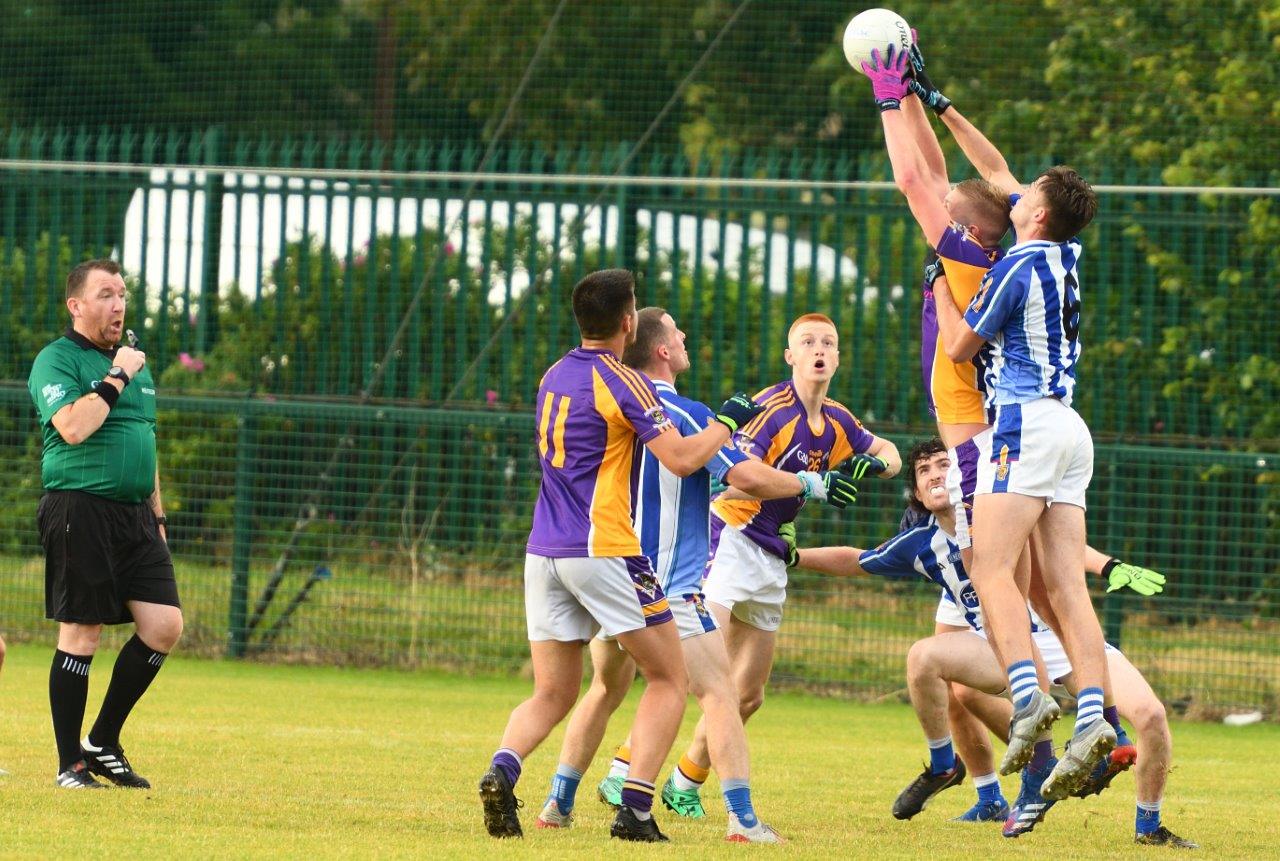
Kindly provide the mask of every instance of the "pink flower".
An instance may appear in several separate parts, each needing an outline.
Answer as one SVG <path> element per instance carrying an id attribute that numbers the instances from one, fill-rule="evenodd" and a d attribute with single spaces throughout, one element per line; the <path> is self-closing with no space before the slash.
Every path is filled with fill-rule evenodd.
<path id="1" fill-rule="evenodd" d="M 193 372 L 199 373 L 205 370 L 205 363 L 200 359 L 192 357 L 189 353 L 183 352 L 179 354 L 179 361 L 184 367 Z"/>
<path id="2" fill-rule="evenodd" d="M 455 252 L 455 248 L 452 242 L 446 242 L 444 246 L 444 252 L 446 256 L 452 256 Z"/>
<path id="3" fill-rule="evenodd" d="M 486 403 L 490 406 L 494 406 L 498 399 L 498 392 L 494 390 L 486 390 Z"/>

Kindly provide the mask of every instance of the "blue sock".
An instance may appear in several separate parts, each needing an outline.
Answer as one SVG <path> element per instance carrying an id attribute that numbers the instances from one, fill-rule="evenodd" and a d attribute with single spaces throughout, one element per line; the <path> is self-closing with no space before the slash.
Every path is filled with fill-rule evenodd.
<path id="1" fill-rule="evenodd" d="M 1034 746 L 1032 758 L 1028 767 L 1033 771 L 1043 771 L 1053 759 L 1053 743 L 1051 739 L 1037 741 Z"/>
<path id="2" fill-rule="evenodd" d="M 1035 690 L 1037 690 L 1039 685 L 1035 666 L 1033 661 L 1023 660 L 1009 666 L 1007 672 L 1009 680 L 1009 690 L 1011 698 L 1016 708 L 1020 709 L 1029 703 Z"/>
<path id="3" fill-rule="evenodd" d="M 561 814 L 568 814 L 574 806 L 576 794 L 583 773 L 561 762 L 553 778 L 550 796 L 555 801 Z"/>
<path id="4" fill-rule="evenodd" d="M 1103 705 L 1104 695 L 1101 687 L 1089 687 L 1081 689 L 1077 697 L 1077 714 L 1074 732 L 1078 733 L 1082 729 L 1095 721 L 1103 718 Z"/>
<path id="5" fill-rule="evenodd" d="M 754 827 L 758 821 L 752 805 L 751 794 L 748 781 L 731 779 L 722 781 L 722 789 L 727 810 L 731 814 L 736 815 L 741 824 L 748 828 Z"/>
<path id="6" fill-rule="evenodd" d="M 993 773 L 985 776 L 975 776 L 974 781 L 978 794 L 978 800 L 979 804 L 998 803 L 1004 800 L 997 775 Z"/>
<path id="7" fill-rule="evenodd" d="M 1150 802 L 1138 801 L 1136 813 L 1136 832 L 1140 835 L 1154 832 L 1160 828 L 1160 801 Z"/>
<path id="8" fill-rule="evenodd" d="M 1129 745 L 1132 743 L 1122 725 L 1118 713 L 1118 708 L 1114 705 L 1104 707 L 1103 712 L 1104 717 L 1116 732 L 1117 738 L 1117 747 Z"/>
<path id="9" fill-rule="evenodd" d="M 942 774 L 955 768 L 955 756 L 951 736 L 940 739 L 927 741 L 930 752 L 930 769 L 933 774 Z"/>
<path id="10" fill-rule="evenodd" d="M 519 779 L 522 768 L 522 758 L 513 750 L 506 748 L 501 748 L 493 755 L 491 767 L 500 771 L 505 775 L 510 785 L 514 787 Z"/>

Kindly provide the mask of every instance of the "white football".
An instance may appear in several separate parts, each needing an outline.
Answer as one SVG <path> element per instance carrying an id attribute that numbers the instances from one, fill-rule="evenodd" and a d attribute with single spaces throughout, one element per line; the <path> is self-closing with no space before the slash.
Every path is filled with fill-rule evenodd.
<path id="1" fill-rule="evenodd" d="M 910 26 L 900 15 L 888 9 L 876 8 L 861 12 L 850 21 L 843 36 L 843 50 L 846 58 L 854 70 L 861 72 L 862 63 L 871 63 L 871 51 L 876 48 L 883 57 L 890 43 L 900 50 L 908 50 L 912 43 Z"/>

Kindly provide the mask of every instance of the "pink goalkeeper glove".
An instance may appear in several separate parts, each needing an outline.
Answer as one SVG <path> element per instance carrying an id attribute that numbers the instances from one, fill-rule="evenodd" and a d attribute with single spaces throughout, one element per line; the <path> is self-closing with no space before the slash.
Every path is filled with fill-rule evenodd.
<path id="1" fill-rule="evenodd" d="M 887 53 L 882 57 L 878 50 L 872 49 L 872 63 L 862 63 L 861 68 L 871 81 L 874 98 L 877 106 L 881 112 L 900 109 L 900 102 L 909 91 L 909 80 L 906 76 L 908 68 L 908 52 L 896 49 L 891 43 L 887 48 Z"/>

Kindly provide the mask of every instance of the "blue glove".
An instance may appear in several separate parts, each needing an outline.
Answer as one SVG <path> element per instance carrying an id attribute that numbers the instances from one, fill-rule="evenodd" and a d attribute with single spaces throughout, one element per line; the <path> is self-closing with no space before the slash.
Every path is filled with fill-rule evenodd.
<path id="1" fill-rule="evenodd" d="M 911 92 L 919 97 L 923 103 L 931 108 L 939 115 L 943 114 L 952 104 L 933 83 L 925 71 L 925 62 L 919 47 L 916 30 L 912 29 L 913 43 L 908 52 L 910 66 L 908 87 Z"/>

